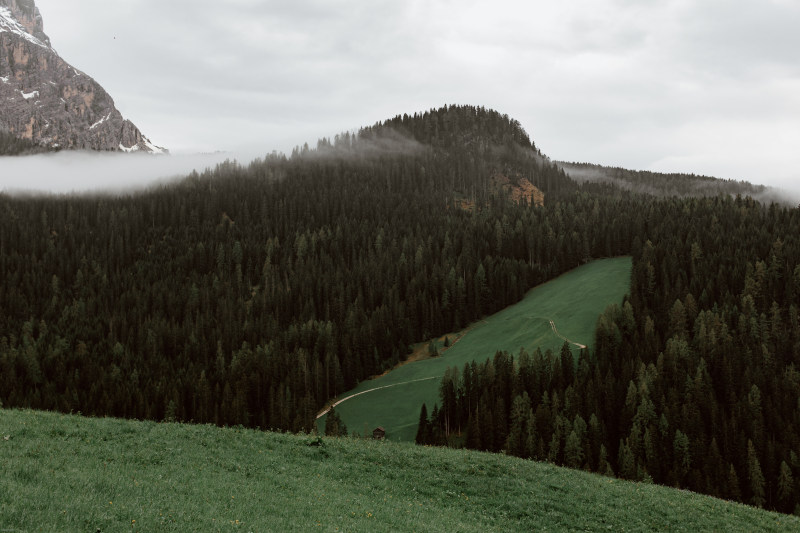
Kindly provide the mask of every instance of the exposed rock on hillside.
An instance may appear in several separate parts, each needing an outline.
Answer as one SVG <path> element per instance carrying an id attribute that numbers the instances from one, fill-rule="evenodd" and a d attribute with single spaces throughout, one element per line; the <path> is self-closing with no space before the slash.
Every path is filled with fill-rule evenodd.
<path id="1" fill-rule="evenodd" d="M 48 147 L 57 148 L 121 151 L 138 151 L 160 153 L 165 150 L 152 144 L 134 124 L 122 117 L 109 94 L 93 79 L 64 61 L 51 46 L 49 37 L 44 33 L 42 17 L 33 0 L 0 0 L 0 107 L 0 131 L 7 131 L 20 138 L 27 139 Z"/>
<path id="2" fill-rule="evenodd" d="M 510 176 L 498 173 L 492 177 L 492 181 L 495 186 L 509 194 L 513 201 L 520 203 L 524 198 L 528 205 L 544 206 L 544 193 L 519 173 L 515 173 Z"/>

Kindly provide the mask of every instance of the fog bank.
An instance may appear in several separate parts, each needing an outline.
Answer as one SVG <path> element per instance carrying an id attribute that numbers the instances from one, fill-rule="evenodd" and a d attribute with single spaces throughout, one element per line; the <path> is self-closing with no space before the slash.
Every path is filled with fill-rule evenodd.
<path id="1" fill-rule="evenodd" d="M 200 172 L 228 159 L 245 164 L 262 154 L 239 152 L 220 152 L 205 154 L 158 155 L 64 151 L 57 153 L 28 156 L 12 156 L 0 157 L 0 192 L 14 194 L 36 194 L 97 193 L 116 194 L 133 192 L 157 183 L 179 179 L 186 176 L 193 170 Z"/>

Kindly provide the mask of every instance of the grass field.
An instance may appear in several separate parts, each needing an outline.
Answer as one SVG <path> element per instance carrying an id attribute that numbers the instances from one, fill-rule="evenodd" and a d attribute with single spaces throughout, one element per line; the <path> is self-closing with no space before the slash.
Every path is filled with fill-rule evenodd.
<path id="1" fill-rule="evenodd" d="M 354 389 L 342 395 L 341 398 L 376 388 L 382 389 L 361 394 L 338 405 L 336 410 L 350 431 L 369 431 L 378 426 L 384 426 L 390 440 L 413 441 L 417 428 L 420 407 L 425 401 L 429 414 L 438 400 L 438 387 L 448 365 L 462 368 L 465 363 L 475 360 L 482 361 L 493 356 L 497 350 L 507 351 L 516 356 L 523 347 L 530 353 L 537 347 L 559 351 L 564 341 L 553 333 L 550 320 L 554 322 L 560 334 L 574 342 L 586 345 L 591 345 L 598 316 L 609 304 L 620 303 L 630 286 L 631 258 L 624 257 L 593 261 L 531 290 L 522 301 L 474 324 L 461 339 L 439 357 L 416 362 L 401 366 L 379 378 L 363 382 Z M 324 416 L 317 422 L 321 432 L 324 428 Z"/>
<path id="2" fill-rule="evenodd" d="M 800 531 L 800 520 L 683 491 L 611 479 L 501 455 L 399 443 L 346 439 L 322 439 L 322 446 L 309 446 L 310 437 L 227 428 L 89 418 L 51 413 L 0 409 L 0 532 L 239 531 L 245 532 L 336 531 L 504 532 L 517 531 Z"/>

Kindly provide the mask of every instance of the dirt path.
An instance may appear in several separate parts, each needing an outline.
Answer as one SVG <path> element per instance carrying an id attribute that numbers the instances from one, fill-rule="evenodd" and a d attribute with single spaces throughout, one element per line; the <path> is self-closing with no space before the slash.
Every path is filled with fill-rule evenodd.
<path id="1" fill-rule="evenodd" d="M 576 346 L 581 349 L 585 349 L 588 347 L 582 344 L 578 343 L 577 343 L 568 339 L 559 333 L 557 329 L 553 320 L 549 320 L 550 324 L 555 335 L 562 339 L 563 340 L 571 344 Z"/>
<path id="2" fill-rule="evenodd" d="M 316 420 L 327 414 L 331 409 L 348 400 L 355 397 L 378 390 L 389 388 L 393 387 L 427 380 L 440 379 L 439 375 L 433 377 L 423 378 L 369 389 L 343 398 L 335 402 L 321 411 L 316 417 Z M 527 317 L 533 319 L 547 320 L 556 336 L 569 343 L 581 349 L 587 348 L 585 345 L 572 341 L 559 333 L 553 320 L 546 317 Z M 487 323 L 485 319 L 478 323 L 474 324 L 465 330 L 452 342 L 451 347 L 463 338 L 472 329 L 479 324 Z M 372 379 L 388 374 L 392 369 L 380 376 L 376 376 Z M 397 366 L 413 362 L 417 361 L 407 361 Z M 447 347 L 440 351 L 442 352 L 446 351 Z"/>
<path id="3" fill-rule="evenodd" d="M 588 346 L 572 341 L 559 333 L 553 320 L 546 317 L 528 317 L 534 319 L 548 320 L 553 332 L 556 336 L 569 343 L 581 349 L 586 349 Z"/>
<path id="4" fill-rule="evenodd" d="M 378 390 L 411 383 L 435 379 L 441 379 L 441 376 L 435 376 L 375 388 L 367 390 L 348 396 L 337 401 L 331 405 L 324 408 L 315 418 L 318 419 L 325 415 L 334 407 L 345 401 L 357 396 Z M 372 380 L 377 379 L 404 365 L 425 360 L 431 358 L 427 354 L 427 347 L 428 343 L 422 343 L 417 353 L 413 354 L 408 359 L 379 375 L 372 376 L 367 380 Z M 439 350 L 440 355 L 442 354 L 461 340 L 473 329 L 479 325 L 488 324 L 487 320 L 480 320 L 458 333 L 445 335 L 439 338 L 440 343 L 444 338 L 449 337 L 453 338 L 450 345 Z"/>
<path id="5" fill-rule="evenodd" d="M 330 406 L 326 408 L 315 417 L 318 419 L 327 414 L 331 409 L 344 402 L 352 398 L 374 391 L 393 387 L 417 382 L 436 379 L 441 379 L 437 376 L 432 377 L 423 378 L 379 387 L 367 390 L 348 396 L 337 401 Z"/>

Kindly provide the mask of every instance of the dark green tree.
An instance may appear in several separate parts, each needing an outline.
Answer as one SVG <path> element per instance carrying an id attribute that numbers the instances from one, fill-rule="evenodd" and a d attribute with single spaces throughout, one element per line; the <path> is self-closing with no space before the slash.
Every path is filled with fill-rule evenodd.
<path id="1" fill-rule="evenodd" d="M 432 433 L 431 422 L 428 417 L 426 404 L 424 402 L 421 408 L 417 431 L 415 439 L 416 444 L 423 445 L 432 443 Z"/>
<path id="2" fill-rule="evenodd" d="M 332 407 L 328 413 L 326 419 L 324 432 L 326 436 L 343 437 L 348 435 L 347 428 L 334 408 Z"/>

